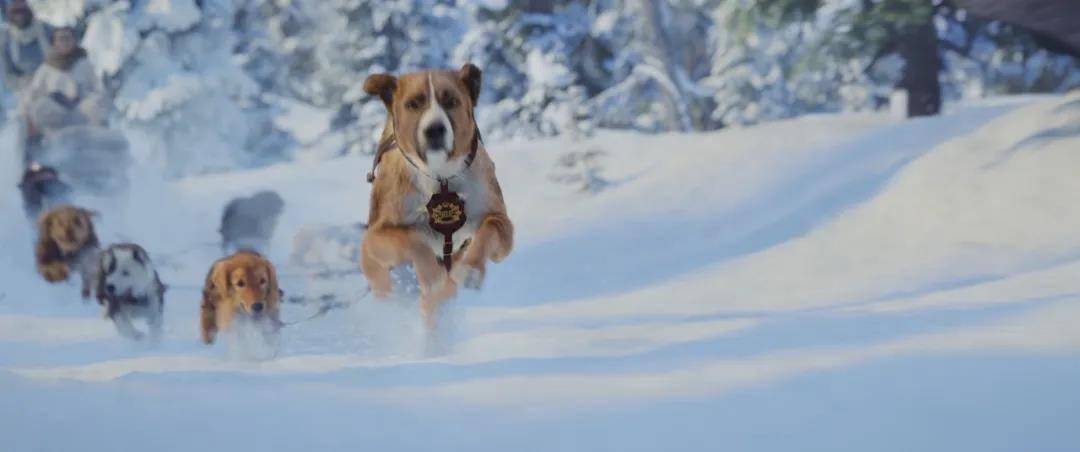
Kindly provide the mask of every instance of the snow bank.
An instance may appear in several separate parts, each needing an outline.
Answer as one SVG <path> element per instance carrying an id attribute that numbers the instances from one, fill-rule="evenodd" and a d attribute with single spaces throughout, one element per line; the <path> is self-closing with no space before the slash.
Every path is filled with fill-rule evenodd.
<path id="1" fill-rule="evenodd" d="M 441 334 L 425 338 L 414 298 L 379 302 L 363 297 L 360 275 L 319 280 L 289 261 L 296 235 L 329 228 L 339 237 L 355 234 L 367 211 L 366 157 L 295 163 L 170 181 L 136 171 L 135 191 L 117 205 L 101 205 L 100 232 L 103 241 L 133 240 L 147 246 L 167 285 L 165 339 L 156 349 L 119 340 L 94 306 L 79 303 L 74 285 L 47 286 L 33 274 L 30 229 L 18 214 L 18 202 L 0 203 L 0 243 L 16 251 L 0 257 L 0 433 L 17 449 L 65 450 L 84 443 L 123 450 L 122 433 L 136 431 L 170 451 L 236 444 L 237 428 L 205 429 L 205 412 L 242 420 L 260 432 L 250 445 L 286 450 L 352 450 L 359 446 L 419 450 L 450 444 L 484 450 L 606 449 L 657 450 L 715 444 L 717 434 L 747 449 L 786 450 L 853 440 L 869 449 L 885 440 L 900 450 L 919 444 L 995 444 L 1038 436 L 1037 450 L 1073 443 L 1074 425 L 1044 419 L 1074 419 L 1080 338 L 1076 335 L 1080 209 L 1075 203 L 1080 101 L 1080 93 L 1060 97 L 1009 99 L 954 109 L 941 117 L 900 122 L 886 115 L 824 115 L 714 133 L 653 136 L 604 132 L 580 142 L 556 139 L 489 144 L 518 233 L 515 254 L 491 268 L 485 290 L 465 293 L 446 307 Z M 285 329 L 277 357 L 257 359 L 199 345 L 196 324 L 200 284 L 215 253 L 220 210 L 232 197 L 274 189 L 286 200 L 269 255 L 279 266 L 287 296 L 328 289 L 353 304 L 320 318 Z M 590 193 L 548 180 L 564 154 L 584 149 L 602 150 L 597 169 L 610 184 Z M 317 306 L 289 303 L 283 314 L 287 321 L 307 317 Z M 751 447 L 779 432 L 798 434 L 796 443 Z M 334 265 L 350 267 L 355 253 L 331 253 Z M 924 423 L 957 427 L 940 433 Z M 520 438 L 536 436 L 536 443 L 520 447 Z"/>

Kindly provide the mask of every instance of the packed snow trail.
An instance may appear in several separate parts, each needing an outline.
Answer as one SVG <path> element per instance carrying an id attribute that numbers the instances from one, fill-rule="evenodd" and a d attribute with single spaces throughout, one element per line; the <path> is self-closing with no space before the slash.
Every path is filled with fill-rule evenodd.
<path id="1" fill-rule="evenodd" d="M 580 143 L 553 140 L 489 145 L 520 240 L 507 262 L 491 266 L 483 292 L 465 292 L 445 309 L 438 353 L 432 353 L 414 299 L 364 300 L 284 330 L 276 358 L 260 359 L 230 341 L 207 348 L 198 343 L 197 316 L 201 280 L 214 257 L 218 214 L 228 199 L 269 187 L 281 193 L 287 205 L 269 256 L 281 267 L 286 294 L 358 299 L 366 287 L 360 275 L 346 272 L 331 280 L 305 278 L 310 270 L 289 264 L 295 233 L 315 225 L 350 225 L 367 216 L 366 158 L 288 164 L 168 182 L 143 174 L 124 203 L 96 202 L 102 241 L 132 240 L 148 247 L 168 285 L 165 340 L 156 347 L 122 341 L 93 305 L 81 303 L 74 285 L 47 286 L 33 273 L 31 231 L 12 192 L 0 201 L 0 275 L 0 436 L 12 450 L 173 450 L 253 448 L 280 450 L 430 449 L 525 450 L 675 450 L 719 447 L 760 450 L 1065 450 L 1080 442 L 1074 423 L 1080 413 L 1080 332 L 1080 253 L 1079 154 L 1080 92 L 1068 96 L 1002 99 L 955 108 L 941 116 L 900 122 L 882 115 L 824 115 L 705 134 L 647 136 L 607 132 Z M 590 195 L 548 180 L 563 151 L 598 149 L 607 187 Z M 297 321 L 318 311 L 315 304 L 287 304 L 282 318 Z"/>

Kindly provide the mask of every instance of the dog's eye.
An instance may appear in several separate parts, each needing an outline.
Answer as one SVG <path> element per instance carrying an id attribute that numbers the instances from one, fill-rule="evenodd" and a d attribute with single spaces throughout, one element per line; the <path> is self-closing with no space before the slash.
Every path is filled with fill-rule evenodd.
<path id="1" fill-rule="evenodd" d="M 245 287 L 245 281 L 242 279 L 238 280 L 237 280 L 235 284 L 236 286 L 241 288 Z"/>
<path id="2" fill-rule="evenodd" d="M 73 221 L 74 226 L 79 227 L 83 226 L 82 225 L 82 221 L 80 218 L 76 217 Z"/>
<path id="3" fill-rule="evenodd" d="M 266 277 L 262 277 L 260 280 L 260 286 L 265 286 L 267 283 L 267 279 Z"/>
<path id="4" fill-rule="evenodd" d="M 420 109 L 426 100 L 425 96 L 421 95 L 408 100 L 405 104 L 406 108 L 414 111 Z"/>
<path id="5" fill-rule="evenodd" d="M 123 270 L 122 272 L 121 270 L 121 275 L 125 277 L 129 276 L 129 272 L 127 270 Z"/>
<path id="6" fill-rule="evenodd" d="M 453 96 L 448 93 L 444 93 L 441 104 L 442 104 L 443 108 L 448 110 L 453 109 L 459 106 L 459 102 L 457 98 Z"/>

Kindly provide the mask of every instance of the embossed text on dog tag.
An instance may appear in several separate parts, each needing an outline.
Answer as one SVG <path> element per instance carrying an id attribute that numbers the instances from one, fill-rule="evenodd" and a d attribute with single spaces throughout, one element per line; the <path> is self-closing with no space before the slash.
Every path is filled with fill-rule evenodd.
<path id="1" fill-rule="evenodd" d="M 440 191 L 432 195 L 427 205 L 429 224 L 432 229 L 444 236 L 444 242 L 442 263 L 449 273 L 453 251 L 452 234 L 463 227 L 466 221 L 465 202 L 454 192 L 449 191 L 447 181 L 440 181 Z"/>

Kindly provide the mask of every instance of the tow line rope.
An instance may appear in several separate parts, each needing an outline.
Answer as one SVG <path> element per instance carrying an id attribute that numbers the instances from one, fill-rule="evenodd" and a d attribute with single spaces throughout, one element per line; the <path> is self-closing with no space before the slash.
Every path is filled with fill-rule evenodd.
<path id="1" fill-rule="evenodd" d="M 279 326 L 282 327 L 291 326 L 310 321 L 324 316 L 329 312 L 336 309 L 346 309 L 363 300 L 371 293 L 370 286 L 360 295 L 351 301 L 345 302 L 323 302 L 322 306 L 314 313 L 305 318 L 289 322 L 281 322 Z"/>

